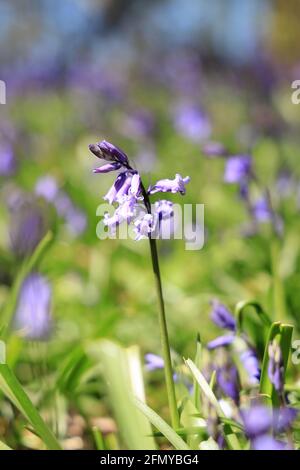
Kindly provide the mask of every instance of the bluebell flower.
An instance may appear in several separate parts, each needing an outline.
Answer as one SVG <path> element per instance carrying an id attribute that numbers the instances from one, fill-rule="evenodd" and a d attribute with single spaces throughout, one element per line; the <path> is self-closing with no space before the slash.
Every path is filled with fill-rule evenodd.
<path id="1" fill-rule="evenodd" d="M 252 407 L 246 410 L 242 410 L 241 413 L 244 425 L 246 435 L 251 439 L 253 439 L 257 437 L 265 434 L 271 430 L 273 423 L 272 410 L 262 405 L 253 405 Z"/>
<path id="2" fill-rule="evenodd" d="M 32 273 L 26 278 L 21 287 L 17 307 L 14 318 L 14 327 L 19 330 L 23 330 L 24 335 L 27 339 L 36 340 L 40 340 L 48 338 L 52 328 L 51 306 L 52 292 L 51 287 L 45 277 L 37 273 Z"/>
<path id="3" fill-rule="evenodd" d="M 259 222 L 267 222 L 271 220 L 272 218 L 272 211 L 269 204 L 267 197 L 264 196 L 257 200 L 253 205 L 252 210 L 254 218 Z"/>
<path id="4" fill-rule="evenodd" d="M 90 151 L 96 156 L 101 159 L 112 162 L 120 163 L 121 165 L 128 166 L 128 158 L 124 151 L 107 141 L 103 140 L 97 144 L 90 144 L 89 147 Z"/>
<path id="5" fill-rule="evenodd" d="M 94 170 L 97 173 L 105 173 L 113 171 L 120 171 L 115 181 L 112 186 L 104 197 L 109 203 L 117 206 L 113 215 L 106 213 L 104 217 L 104 224 L 114 232 L 119 224 L 125 221 L 129 224 L 133 222 L 137 240 L 152 236 L 156 232 L 156 228 L 163 221 L 173 216 L 173 208 L 172 203 L 164 200 L 155 202 L 153 214 L 148 196 L 160 191 L 185 194 L 185 185 L 190 181 L 189 177 L 183 178 L 178 173 L 173 181 L 168 179 L 158 181 L 155 185 L 150 187 L 147 193 L 142 184 L 141 178 L 138 172 L 131 167 L 127 156 L 122 150 L 106 141 L 95 144 L 89 146 L 91 152 L 101 159 L 108 161 L 105 165 Z M 143 203 L 145 210 L 141 210 L 141 203 Z"/>
<path id="6" fill-rule="evenodd" d="M 248 375 L 250 383 L 255 384 L 259 383 L 261 372 L 259 361 L 257 356 L 254 350 L 252 349 L 247 349 L 240 354 L 240 358 L 241 362 L 245 369 Z"/>
<path id="7" fill-rule="evenodd" d="M 239 377 L 237 369 L 233 363 L 229 363 L 217 368 L 216 373 L 217 383 L 223 393 L 229 397 L 239 406 L 239 402 L 240 384 Z"/>
<path id="8" fill-rule="evenodd" d="M 224 181 L 228 183 L 240 183 L 247 180 L 251 177 L 252 167 L 252 158 L 248 155 L 237 155 L 229 158 L 226 162 L 225 172 L 224 177 Z"/>
<path id="9" fill-rule="evenodd" d="M 213 350 L 221 347 L 225 347 L 229 345 L 231 345 L 235 338 L 235 335 L 233 334 L 227 334 L 229 335 L 220 336 L 211 341 L 207 344 L 207 348 L 210 350 Z"/>
<path id="10" fill-rule="evenodd" d="M 261 451 L 267 450 L 274 451 L 289 450 L 289 446 L 284 442 L 277 440 L 273 437 L 267 434 L 258 437 L 253 440 L 251 448 L 252 450 Z"/>
<path id="11" fill-rule="evenodd" d="M 146 365 L 146 370 L 151 371 L 153 371 L 159 369 L 163 369 L 164 367 L 164 362 L 163 358 L 155 354 L 149 353 L 145 355 Z"/>
<path id="12" fill-rule="evenodd" d="M 141 218 L 137 219 L 134 223 L 135 227 L 134 230 L 136 234 L 136 240 L 139 240 L 144 238 L 148 238 L 149 234 L 153 232 L 155 228 L 154 223 L 154 218 L 152 214 L 146 213 Z"/>
<path id="13" fill-rule="evenodd" d="M 269 358 L 268 371 L 268 375 L 270 380 L 274 386 L 277 392 L 282 393 L 284 388 L 284 367 L 282 353 L 279 344 L 274 341 L 269 344 L 268 349 Z"/>
<path id="14" fill-rule="evenodd" d="M 149 194 L 154 194 L 158 192 L 167 192 L 176 193 L 178 192 L 183 195 L 187 192 L 186 191 L 185 185 L 189 183 L 190 179 L 188 176 L 183 178 L 180 174 L 176 174 L 174 180 L 168 179 L 159 180 L 155 185 L 151 186 L 148 190 Z"/>
<path id="15" fill-rule="evenodd" d="M 4 177 L 10 176 L 15 172 L 16 168 L 16 162 L 15 155 L 13 149 L 10 145 L 1 145 L 0 148 L 0 176 L 6 176 Z"/>
<path id="16" fill-rule="evenodd" d="M 212 307 L 211 318 L 216 325 L 224 329 L 229 329 L 227 330 L 235 331 L 236 329 L 236 322 L 233 316 L 226 307 L 226 306 L 222 304 L 219 301 L 216 300 L 212 301 Z"/>

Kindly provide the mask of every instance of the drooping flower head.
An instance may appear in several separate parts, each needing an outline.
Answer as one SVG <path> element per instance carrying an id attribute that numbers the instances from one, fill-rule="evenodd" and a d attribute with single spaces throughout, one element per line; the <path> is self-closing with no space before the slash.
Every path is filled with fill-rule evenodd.
<path id="1" fill-rule="evenodd" d="M 259 383 L 261 372 L 258 358 L 254 350 L 252 349 L 245 349 L 240 355 L 240 359 L 243 366 L 248 375 L 249 381 L 251 384 L 255 384 Z"/>
<path id="2" fill-rule="evenodd" d="M 21 288 L 14 320 L 14 327 L 19 330 L 23 330 L 24 335 L 27 339 L 38 340 L 47 339 L 51 331 L 52 326 L 51 311 L 51 304 L 52 292 L 49 283 L 45 277 L 37 273 L 32 273 L 24 281 Z"/>
<path id="3" fill-rule="evenodd" d="M 216 373 L 217 381 L 218 385 L 223 393 L 229 397 L 239 406 L 239 399 L 240 385 L 238 372 L 236 366 L 232 363 L 228 362 L 217 369 Z"/>
<path id="4" fill-rule="evenodd" d="M 94 170 L 95 173 L 107 173 L 113 171 L 119 171 L 116 179 L 104 198 L 110 204 L 117 206 L 113 215 L 105 214 L 103 223 L 115 232 L 118 225 L 125 221 L 129 224 L 133 222 L 137 240 L 150 237 L 157 233 L 159 230 L 161 222 L 169 218 L 173 217 L 173 206 L 171 202 L 163 200 L 156 202 L 152 213 L 149 197 L 152 194 L 159 192 L 166 192 L 179 193 L 184 195 L 186 191 L 185 186 L 189 181 L 189 177 L 182 178 L 178 173 L 173 180 L 167 179 L 161 180 L 146 190 L 142 183 L 140 175 L 130 164 L 127 155 L 121 149 L 106 141 L 103 141 L 97 144 L 91 144 L 89 147 L 92 153 L 101 159 L 108 161 L 104 165 Z M 145 210 L 141 210 L 141 204 L 144 204 Z"/>

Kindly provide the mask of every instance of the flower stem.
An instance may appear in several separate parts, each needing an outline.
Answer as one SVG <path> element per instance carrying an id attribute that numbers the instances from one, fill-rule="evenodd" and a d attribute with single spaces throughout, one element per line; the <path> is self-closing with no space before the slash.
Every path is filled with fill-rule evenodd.
<path id="1" fill-rule="evenodd" d="M 165 309 L 160 272 L 159 261 L 157 249 L 156 239 L 152 237 L 150 232 L 149 237 L 152 263 L 159 306 L 159 317 L 160 335 L 162 351 L 164 362 L 164 369 L 168 400 L 172 426 L 174 430 L 179 429 L 179 420 L 173 375 L 169 341 Z M 151 214 L 151 206 L 148 194 L 142 184 L 141 186 L 146 208 L 149 214 Z"/>
<path id="2" fill-rule="evenodd" d="M 179 429 L 179 419 L 174 384 L 169 341 L 163 296 L 162 288 L 159 265 L 157 249 L 156 240 L 150 236 L 149 238 L 151 253 L 152 263 L 156 286 L 159 304 L 159 319 L 161 343 L 164 361 L 164 367 L 166 384 L 172 425 L 174 429 Z"/>

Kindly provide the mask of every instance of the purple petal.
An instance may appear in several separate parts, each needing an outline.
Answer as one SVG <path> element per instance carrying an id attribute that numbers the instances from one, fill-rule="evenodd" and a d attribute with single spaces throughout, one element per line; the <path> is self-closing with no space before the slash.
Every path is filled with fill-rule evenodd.
<path id="1" fill-rule="evenodd" d="M 113 163 L 109 163 L 97 168 L 92 171 L 95 173 L 106 173 L 117 170 L 121 168 L 121 163 L 115 162 Z"/>
<path id="2" fill-rule="evenodd" d="M 226 335 L 218 337 L 207 344 L 207 348 L 210 350 L 212 350 L 220 347 L 224 347 L 230 345 L 234 341 L 235 337 L 233 334 L 229 334 L 231 335 Z"/>

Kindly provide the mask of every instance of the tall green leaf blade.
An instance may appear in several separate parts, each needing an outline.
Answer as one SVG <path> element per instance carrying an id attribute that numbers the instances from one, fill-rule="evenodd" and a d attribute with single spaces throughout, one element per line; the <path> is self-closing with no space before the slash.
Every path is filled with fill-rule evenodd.
<path id="1" fill-rule="evenodd" d="M 144 403 L 137 398 L 135 400 L 136 407 L 145 415 L 152 425 L 158 429 L 168 440 L 172 444 L 176 450 L 190 450 L 190 449 L 183 439 L 156 413 L 149 407 Z"/>
<path id="2" fill-rule="evenodd" d="M 123 441 L 129 449 L 136 450 L 155 450 L 156 446 L 152 434 L 152 430 L 148 420 L 139 411 L 136 407 L 134 401 L 134 396 L 138 396 L 143 401 L 145 401 L 143 380 L 141 366 L 137 348 L 133 347 L 126 350 L 115 343 L 107 340 L 103 340 L 92 344 L 88 348 L 88 352 L 92 357 L 98 361 L 102 368 L 102 373 L 107 383 L 110 401 L 112 406 Z"/>
<path id="3" fill-rule="evenodd" d="M 59 443 L 52 432 L 45 423 L 36 409 L 13 373 L 6 364 L 0 364 L 0 388 L 5 395 L 19 410 L 32 426 L 36 433 L 50 450 L 61 450 L 61 447 Z"/>

